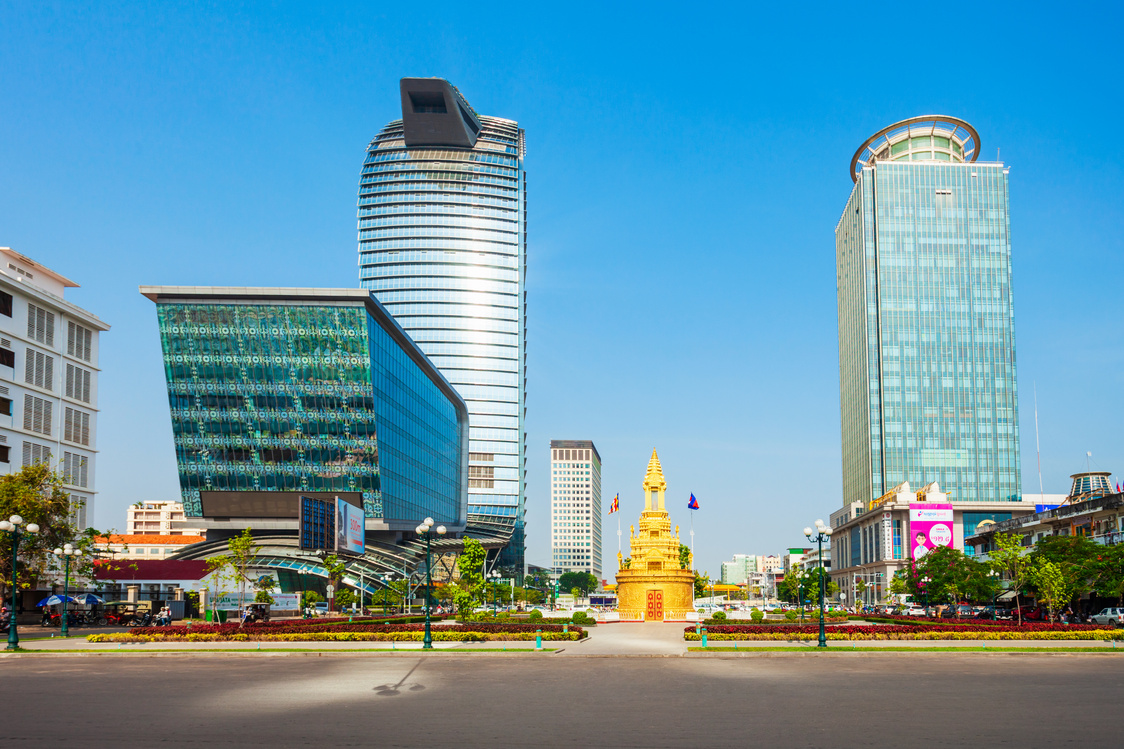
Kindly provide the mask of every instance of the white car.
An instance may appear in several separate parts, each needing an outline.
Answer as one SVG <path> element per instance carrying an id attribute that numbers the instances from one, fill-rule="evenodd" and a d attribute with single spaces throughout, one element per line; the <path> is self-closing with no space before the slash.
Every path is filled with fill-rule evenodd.
<path id="1" fill-rule="evenodd" d="M 1099 613 L 1094 615 L 1090 618 L 1093 623 L 1100 624 L 1109 624 L 1115 626 L 1119 626 L 1124 620 L 1124 608 L 1104 608 Z"/>
<path id="2" fill-rule="evenodd" d="M 908 616 L 926 616 L 926 609 L 923 607 L 913 605 L 909 605 L 906 609 L 904 613 Z"/>

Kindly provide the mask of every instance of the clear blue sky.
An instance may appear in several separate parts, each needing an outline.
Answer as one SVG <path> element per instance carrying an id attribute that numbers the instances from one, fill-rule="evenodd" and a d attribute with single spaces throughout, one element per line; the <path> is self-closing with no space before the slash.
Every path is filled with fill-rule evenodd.
<path id="1" fill-rule="evenodd" d="M 697 562 L 713 574 L 732 553 L 774 553 L 803 541 L 801 528 L 841 505 L 834 228 L 852 185 L 846 170 L 856 146 L 884 125 L 918 113 L 947 113 L 967 119 L 981 132 L 984 157 L 1009 163 L 1024 487 L 1037 492 L 1031 383 L 1037 383 L 1045 491 L 1062 493 L 1091 450 L 1095 467 L 1124 473 L 1122 170 L 1119 5 L 1104 3 L 1058 12 L 1057 5 L 900 6 L 843 4 L 733 7 L 571 4 L 555 11 L 534 5 L 372 4 L 348 10 L 322 4 L 0 3 L 0 245 L 9 245 L 83 284 L 67 296 L 114 325 L 102 339 L 97 526 L 121 528 L 129 502 L 179 496 L 153 306 L 136 292 L 139 284 L 356 286 L 356 186 L 367 141 L 399 112 L 398 78 L 442 75 L 455 83 L 479 112 L 516 119 L 527 130 L 529 203 L 529 562 L 548 564 L 548 440 L 593 438 L 603 456 L 605 501 L 619 490 L 625 528 L 639 514 L 641 481 L 652 447 L 660 449 L 675 521 L 687 527 L 686 497 L 696 493 Z M 605 524 L 606 575 L 613 572 L 615 518 Z"/>

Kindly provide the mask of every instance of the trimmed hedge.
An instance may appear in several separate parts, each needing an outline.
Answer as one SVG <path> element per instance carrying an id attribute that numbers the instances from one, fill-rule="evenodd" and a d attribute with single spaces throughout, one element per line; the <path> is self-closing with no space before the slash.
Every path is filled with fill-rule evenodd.
<path id="1" fill-rule="evenodd" d="M 938 622 L 914 622 L 903 624 L 853 625 L 837 625 L 830 628 L 829 632 L 865 634 L 904 634 L 920 632 L 958 632 L 965 631 L 965 626 Z M 1010 632 L 1022 633 L 1033 632 L 1075 632 L 1113 630 L 1112 625 L 1072 625 L 1041 623 L 1034 623 L 1021 626 L 1000 624 L 977 628 L 971 631 Z M 732 625 L 708 627 L 708 633 L 719 634 L 744 635 L 763 634 L 782 629 L 786 632 L 799 633 L 818 633 L 818 623 L 813 624 L 749 625 Z M 694 626 L 688 626 L 684 631 L 688 633 L 694 633 Z"/>
<path id="2" fill-rule="evenodd" d="M 328 626 L 299 621 L 293 622 L 279 622 L 264 626 L 255 624 L 241 627 L 233 623 L 187 627 L 138 627 L 127 633 L 88 636 L 89 642 L 264 641 L 349 641 L 354 640 L 409 641 L 423 639 L 425 624 L 407 623 L 393 624 L 332 622 Z M 440 626 L 432 628 L 433 639 L 442 641 L 533 640 L 540 630 L 544 640 L 577 640 L 585 636 L 584 628 L 572 625 L 569 632 L 563 633 L 561 625 L 503 624 L 472 623 Z"/>
<path id="3" fill-rule="evenodd" d="M 826 639 L 839 641 L 906 640 L 1079 640 L 1106 641 L 1124 638 L 1124 634 L 1113 630 L 1077 631 L 1000 632 L 992 631 L 940 631 L 920 632 L 916 631 L 885 633 L 868 633 L 840 632 L 834 629 L 826 631 Z M 794 632 L 771 632 L 748 634 L 708 633 L 708 640 L 722 641 L 737 640 L 809 641 L 818 639 L 818 633 Z M 702 638 L 692 632 L 685 633 L 684 639 L 688 641 L 698 641 Z"/>
<path id="4" fill-rule="evenodd" d="M 314 632 L 292 633 L 188 633 L 181 635 L 163 633 L 157 634 L 148 634 L 132 632 L 88 635 L 87 640 L 92 643 L 203 642 L 289 642 L 423 641 L 425 632 L 415 631 L 398 631 L 394 632 Z M 463 631 L 451 632 L 443 628 L 432 630 L 432 640 L 444 642 L 523 641 L 534 641 L 537 636 L 535 632 L 497 632 Z M 584 634 L 580 630 L 567 633 L 557 632 L 542 632 L 543 641 L 572 641 L 580 639 Z"/>

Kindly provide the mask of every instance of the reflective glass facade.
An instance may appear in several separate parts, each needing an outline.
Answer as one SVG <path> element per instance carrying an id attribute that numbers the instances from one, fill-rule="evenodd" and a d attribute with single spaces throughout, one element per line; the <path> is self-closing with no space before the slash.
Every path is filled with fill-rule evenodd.
<path id="1" fill-rule="evenodd" d="M 1006 501 L 1020 498 L 1017 397 L 1009 231 L 1007 168 L 997 163 L 959 163 L 931 158 L 927 160 L 877 160 L 863 166 L 836 231 L 844 504 L 877 498 L 905 480 L 917 487 L 936 480 L 954 501 Z"/>
<path id="2" fill-rule="evenodd" d="M 177 299 L 172 294 L 156 300 L 185 516 L 201 517 L 200 491 L 262 491 L 361 492 L 367 517 L 415 524 L 426 516 L 452 524 L 464 524 L 466 511 L 467 411 L 432 367 L 432 377 L 401 344 L 408 341 L 388 317 L 380 324 L 363 301 L 330 303 L 267 301 Z"/>
<path id="3" fill-rule="evenodd" d="M 441 146 L 407 147 L 402 120 L 389 123 L 369 144 L 360 182 L 358 209 L 360 283 L 372 292 L 464 398 L 470 415 L 469 519 L 513 536 L 500 559 L 501 565 L 524 568 L 524 436 L 526 321 L 526 216 L 523 131 L 513 121 L 479 115 L 480 130 L 472 148 Z"/>

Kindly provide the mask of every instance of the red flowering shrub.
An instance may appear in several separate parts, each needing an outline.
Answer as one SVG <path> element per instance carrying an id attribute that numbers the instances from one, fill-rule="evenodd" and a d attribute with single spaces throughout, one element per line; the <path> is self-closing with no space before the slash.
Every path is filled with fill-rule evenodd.
<path id="1" fill-rule="evenodd" d="M 349 623 L 345 620 L 330 622 L 303 620 L 292 620 L 275 622 L 248 624 L 241 627 L 235 623 L 194 625 L 190 627 L 137 627 L 130 631 L 139 636 L 183 637 L 191 634 L 228 636 L 237 634 L 250 636 L 257 635 L 290 635 L 328 633 L 383 633 L 424 632 L 424 624 L 412 623 L 389 624 L 375 623 Z M 434 626 L 432 631 L 449 633 L 522 634 L 533 634 L 540 629 L 543 633 L 562 632 L 562 625 L 472 623 Z M 581 636 L 584 631 L 581 627 L 571 626 L 568 630 Z"/>

